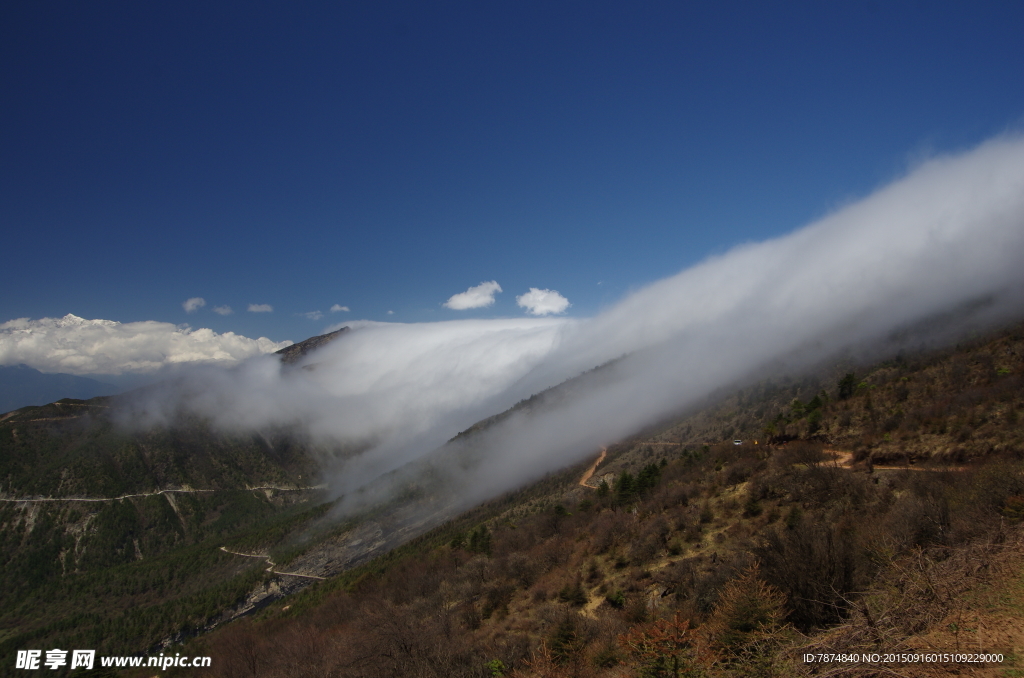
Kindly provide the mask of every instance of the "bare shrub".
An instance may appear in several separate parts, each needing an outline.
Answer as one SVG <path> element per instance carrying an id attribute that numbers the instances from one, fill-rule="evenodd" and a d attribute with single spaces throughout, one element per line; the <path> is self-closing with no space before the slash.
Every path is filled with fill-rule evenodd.
<path id="1" fill-rule="evenodd" d="M 761 574 L 766 581 L 787 595 L 791 612 L 789 618 L 798 628 L 809 629 L 835 623 L 847 614 L 847 597 L 863 582 L 866 571 L 858 536 L 850 523 L 838 526 L 824 524 L 805 515 L 793 520 L 792 528 L 775 526 L 765 532 L 765 542 L 754 552 L 761 561 Z"/>
<path id="2" fill-rule="evenodd" d="M 632 538 L 635 520 L 625 512 L 603 512 L 592 528 L 593 532 L 593 546 L 596 553 L 603 554 L 608 552 L 617 545 L 628 542 Z"/>
<path id="3" fill-rule="evenodd" d="M 748 457 L 744 457 L 730 463 L 726 469 L 725 476 L 725 483 L 729 486 L 738 484 L 744 482 L 748 479 L 756 472 L 764 467 L 764 463 L 756 459 Z"/>
<path id="4" fill-rule="evenodd" d="M 540 568 L 539 564 L 526 554 L 517 552 L 510 555 L 507 560 L 506 567 L 509 576 L 521 586 L 527 588 L 533 585 L 540 573 Z"/>

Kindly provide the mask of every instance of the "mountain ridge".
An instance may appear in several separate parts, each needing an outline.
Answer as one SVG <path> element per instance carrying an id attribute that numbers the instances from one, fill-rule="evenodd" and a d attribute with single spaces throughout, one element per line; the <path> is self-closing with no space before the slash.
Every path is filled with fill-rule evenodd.
<path id="1" fill-rule="evenodd" d="M 350 330 L 347 326 L 332 332 L 311 337 L 305 340 L 276 351 L 275 354 L 280 356 L 280 359 L 283 364 L 290 365 L 296 363 L 309 354 L 314 351 L 338 338 L 343 334 Z"/>
<path id="2" fill-rule="evenodd" d="M 64 398 L 87 399 L 99 396 L 112 395 L 118 391 L 117 386 L 87 377 L 62 373 L 45 373 L 24 364 L 9 366 L 0 366 L 0 411 L 5 413 L 25 406 L 42 405 Z"/>

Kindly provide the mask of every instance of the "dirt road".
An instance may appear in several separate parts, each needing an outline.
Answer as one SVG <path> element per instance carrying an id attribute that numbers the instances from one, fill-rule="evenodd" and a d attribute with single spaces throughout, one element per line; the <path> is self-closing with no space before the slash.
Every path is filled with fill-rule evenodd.
<path id="1" fill-rule="evenodd" d="M 598 458 L 588 469 L 581 478 L 579 482 L 579 485 L 593 489 L 597 489 L 593 486 L 588 484 L 588 480 L 592 477 L 600 463 L 605 459 L 607 452 L 606 447 L 601 447 L 601 451 Z"/>
<path id="2" fill-rule="evenodd" d="M 118 501 L 129 498 L 146 497 L 174 493 L 207 493 L 231 491 L 265 491 L 269 490 L 282 491 L 299 491 L 324 489 L 326 485 L 293 488 L 274 486 L 265 486 L 247 487 L 243 489 L 226 489 L 222 490 L 204 489 L 165 489 L 153 492 L 129 494 L 107 498 L 73 497 L 15 498 L 0 498 L 0 501 L 13 503 L 30 502 L 109 502 Z"/>
<path id="3" fill-rule="evenodd" d="M 226 553 L 242 557 L 257 558 L 265 560 L 268 565 L 265 571 L 273 574 L 290 576 L 318 580 L 324 580 L 327 578 L 313 575 L 309 575 L 291 572 L 285 572 L 274 570 L 275 564 L 268 555 L 243 553 L 230 550 L 221 545 L 220 550 Z"/>
<path id="4" fill-rule="evenodd" d="M 878 471 L 900 470 L 915 471 L 962 471 L 966 468 L 961 466 L 955 467 L 926 467 L 911 465 L 885 465 L 873 464 L 872 469 Z M 822 452 L 827 456 L 831 455 L 833 463 L 843 468 L 852 469 L 854 464 L 852 452 L 826 449 Z"/>

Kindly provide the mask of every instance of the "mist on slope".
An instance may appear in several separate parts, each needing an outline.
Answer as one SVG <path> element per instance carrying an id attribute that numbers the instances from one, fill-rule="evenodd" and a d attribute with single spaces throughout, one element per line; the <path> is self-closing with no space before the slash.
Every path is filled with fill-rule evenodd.
<path id="1" fill-rule="evenodd" d="M 617 358 L 595 386 L 544 412 L 510 417 L 473 440 L 478 465 L 445 469 L 454 491 L 471 503 L 592 454 L 597 449 L 780 360 L 792 371 L 846 349 L 879 346 L 889 334 L 943 313 L 970 308 L 969 320 L 978 329 L 1020 315 L 1024 305 L 1024 138 L 1006 135 L 965 153 L 932 159 L 874 193 L 788 235 L 760 243 L 744 244 L 638 291 L 590 319 L 504 319 L 415 324 L 349 323 L 350 332 L 289 368 L 270 356 L 253 359 L 234 369 L 198 369 L 128 405 L 121 415 L 137 424 L 167 423 L 181 411 L 204 415 L 226 430 L 239 431 L 296 425 L 318 442 L 359 446 L 360 451 L 335 469 L 331 481 L 338 494 L 349 492 L 434 451 L 456 433 L 530 395 Z"/>

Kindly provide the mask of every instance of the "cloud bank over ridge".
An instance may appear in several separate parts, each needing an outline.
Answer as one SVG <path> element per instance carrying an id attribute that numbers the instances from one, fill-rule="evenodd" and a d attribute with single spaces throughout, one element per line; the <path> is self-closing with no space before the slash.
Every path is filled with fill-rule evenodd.
<path id="1" fill-rule="evenodd" d="M 169 366 L 198 363 L 236 364 L 246 359 L 286 347 L 293 342 L 274 342 L 266 338 L 252 339 L 229 332 L 220 334 L 208 329 L 193 329 L 155 321 L 124 323 L 101 319 L 89 320 L 69 314 L 61 318 L 17 319 L 0 324 L 0 364 L 8 365 L 24 363 L 45 372 L 61 372 L 79 375 L 102 374 L 117 375 L 128 372 L 145 374 L 156 372 Z"/>
<path id="2" fill-rule="evenodd" d="M 783 358 L 796 369 L 846 348 L 869 346 L 895 330 L 973 304 L 973 321 L 982 325 L 1010 319 L 1024 310 L 1024 138 L 1009 136 L 990 141 L 964 154 L 930 159 L 887 186 L 811 224 L 779 238 L 741 246 L 646 287 L 591 319 L 532 318 L 415 324 L 351 323 L 347 334 L 308 357 L 306 369 L 284 369 L 272 358 L 254 359 L 234 371 L 200 370 L 135 406 L 134 416 L 162 422 L 182 408 L 206 414 L 225 427 L 238 430 L 278 424 L 299 424 L 317 439 L 357 442 L 366 450 L 350 459 L 336 481 L 338 492 L 348 491 L 429 452 L 478 419 L 502 411 L 520 399 L 617 358 L 598 387 L 530 419 L 511 418 L 476 441 L 485 462 L 475 470 L 453 472 L 467 496 L 481 498 L 557 468 Z"/>

